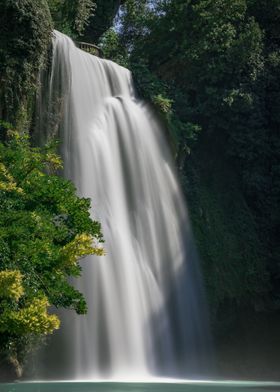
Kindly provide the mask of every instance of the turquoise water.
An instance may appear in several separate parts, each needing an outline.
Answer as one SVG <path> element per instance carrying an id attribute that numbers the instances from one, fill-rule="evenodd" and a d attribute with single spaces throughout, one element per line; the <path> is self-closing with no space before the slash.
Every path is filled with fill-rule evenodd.
<path id="1" fill-rule="evenodd" d="M 0 392 L 257 392 L 280 391 L 280 383 L 269 383 L 216 382 L 199 382 L 177 383 L 135 383 L 93 382 L 35 382 L 27 383 L 22 383 L 0 384 Z"/>

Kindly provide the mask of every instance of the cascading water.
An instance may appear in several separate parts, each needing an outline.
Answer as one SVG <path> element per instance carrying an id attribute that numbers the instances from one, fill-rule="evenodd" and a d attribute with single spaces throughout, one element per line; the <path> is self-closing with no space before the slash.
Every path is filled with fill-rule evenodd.
<path id="1" fill-rule="evenodd" d="M 181 377 L 198 374 L 207 346 L 207 329 L 202 315 L 205 311 L 200 278 L 195 253 L 193 248 L 187 212 L 162 129 L 152 110 L 142 101 L 136 98 L 130 71 L 110 61 L 103 60 L 79 50 L 69 38 L 55 31 L 52 66 L 48 90 L 42 94 L 40 120 L 46 124 L 46 112 L 55 112 L 52 106 L 55 101 L 57 121 L 60 116 L 60 136 L 63 142 L 62 150 L 66 177 L 74 181 L 80 195 L 91 198 L 93 206 L 92 216 L 101 222 L 105 241 L 106 257 L 90 257 L 82 262 L 83 274 L 76 285 L 85 295 L 88 305 L 88 315 L 82 316 L 62 312 L 62 329 L 56 337 L 48 355 L 56 370 L 51 377 L 58 378 L 63 377 L 81 379 L 110 378 L 146 378 L 151 375 Z"/>

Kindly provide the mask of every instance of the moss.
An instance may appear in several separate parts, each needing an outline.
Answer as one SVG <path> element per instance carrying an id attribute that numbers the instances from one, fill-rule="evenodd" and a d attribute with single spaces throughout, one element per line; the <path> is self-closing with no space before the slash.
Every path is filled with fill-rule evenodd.
<path id="1" fill-rule="evenodd" d="M 1 37 L 0 50 L 0 116 L 4 119 L 9 121 L 21 127 L 27 128 L 30 118 L 32 110 L 30 108 L 33 95 L 37 85 L 39 68 L 44 64 L 47 49 L 51 38 L 52 24 L 48 6 L 45 0 L 39 0 L 35 2 L 32 0 L 0 0 L 1 13 L 0 16 L 0 33 Z"/>

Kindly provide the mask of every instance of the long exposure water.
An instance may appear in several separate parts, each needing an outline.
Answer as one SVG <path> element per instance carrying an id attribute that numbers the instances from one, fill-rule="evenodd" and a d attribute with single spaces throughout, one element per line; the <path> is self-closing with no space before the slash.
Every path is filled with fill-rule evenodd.
<path id="1" fill-rule="evenodd" d="M 65 35 L 55 31 L 52 65 L 48 86 L 43 87 L 39 103 L 41 138 L 52 130 L 62 138 L 62 153 L 64 161 L 64 175 L 76 184 L 79 194 L 92 199 L 92 218 L 100 220 L 105 240 L 106 257 L 89 257 L 82 262 L 83 276 L 75 284 L 85 294 L 88 305 L 88 315 L 77 316 L 68 311 L 62 313 L 62 330 L 54 338 L 47 355 L 40 367 L 39 376 L 45 377 L 75 379 L 116 378 L 134 379 L 156 375 L 175 377 L 197 376 L 211 364 L 207 363 L 209 342 L 207 314 L 197 259 L 192 239 L 188 214 L 176 175 L 162 126 L 149 106 L 136 97 L 130 71 L 110 61 L 103 60 L 82 51 Z M 51 127 L 59 122 L 59 130 Z"/>

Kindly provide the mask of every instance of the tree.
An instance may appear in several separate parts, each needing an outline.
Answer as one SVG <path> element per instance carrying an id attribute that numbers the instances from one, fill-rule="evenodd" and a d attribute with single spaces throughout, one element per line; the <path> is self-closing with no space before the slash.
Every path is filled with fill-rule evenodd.
<path id="1" fill-rule="evenodd" d="M 74 0 L 70 1 L 64 0 L 47 0 L 49 7 L 54 23 L 56 29 L 64 33 L 69 35 L 73 38 L 76 38 L 82 34 L 86 27 L 89 22 L 89 19 L 93 14 L 96 7 L 96 3 L 92 0 Z"/>
<path id="2" fill-rule="evenodd" d="M 61 159 L 54 153 L 54 143 L 41 148 L 31 147 L 28 135 L 22 135 L 8 128 L 6 143 L 0 143 L 0 362 L 5 358 L 11 362 L 16 363 L 20 373 L 20 365 L 24 358 L 24 353 L 36 338 L 51 333 L 59 327 L 58 316 L 47 313 L 50 305 L 73 309 L 79 314 L 86 314 L 87 308 L 84 296 L 69 283 L 68 277 L 79 277 L 81 273 L 79 258 L 92 254 L 101 256 L 104 252 L 101 243 L 103 242 L 99 223 L 90 218 L 90 200 L 76 196 L 74 184 L 54 174 L 62 167 Z"/>
<path id="3" fill-rule="evenodd" d="M 91 15 L 88 21 L 87 25 L 83 34 L 83 39 L 89 42 L 97 43 L 99 38 L 112 26 L 115 17 L 119 9 L 121 4 L 124 3 L 124 0 L 96 0 L 95 3 L 96 5 L 94 14 Z"/>

